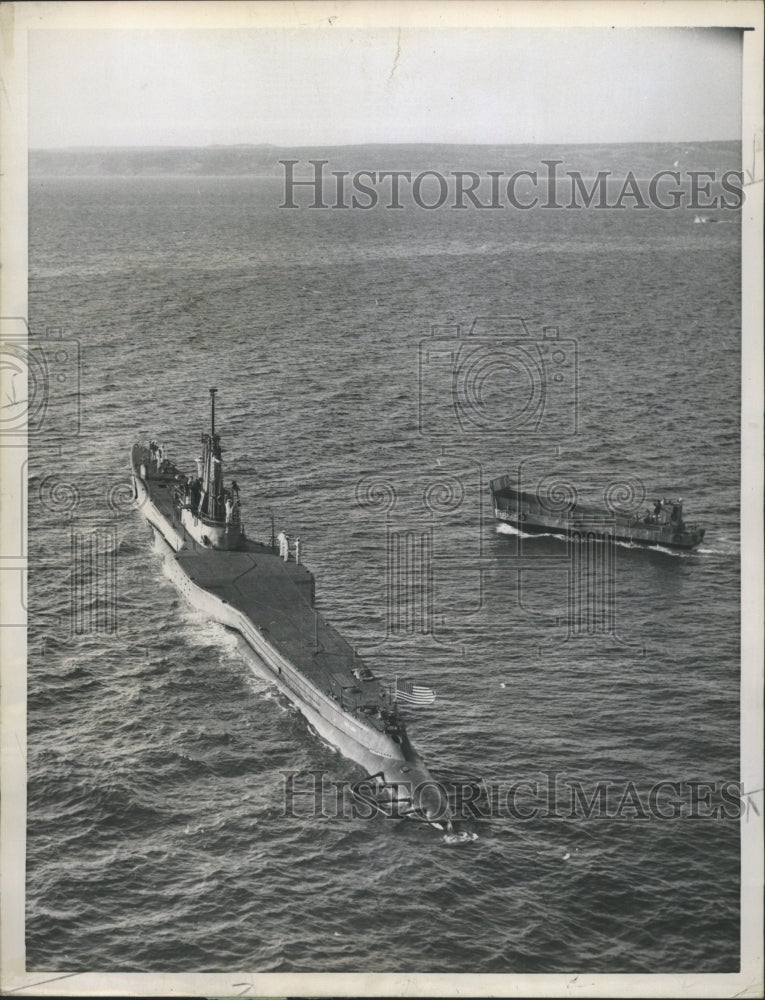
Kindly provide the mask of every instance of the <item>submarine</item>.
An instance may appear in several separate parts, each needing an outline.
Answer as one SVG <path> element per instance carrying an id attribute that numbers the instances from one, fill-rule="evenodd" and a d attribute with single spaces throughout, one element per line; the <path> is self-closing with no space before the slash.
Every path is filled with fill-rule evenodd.
<path id="1" fill-rule="evenodd" d="M 434 779 L 410 738 L 397 699 L 397 691 L 381 681 L 315 607 L 315 577 L 302 562 L 299 538 L 293 544 L 284 531 L 274 538 L 273 523 L 269 541 L 250 539 L 242 522 L 238 484 L 224 479 L 221 439 L 215 428 L 215 388 L 210 389 L 210 430 L 201 434 L 202 455 L 197 459 L 196 475 L 185 475 L 172 463 L 156 440 L 133 444 L 131 461 L 136 506 L 150 524 L 164 559 L 164 571 L 187 602 L 214 620 L 236 631 L 255 657 L 258 668 L 291 701 L 319 736 L 364 770 L 381 801 L 396 802 L 396 816 L 422 820 L 451 833 L 453 817 L 443 788 Z"/>

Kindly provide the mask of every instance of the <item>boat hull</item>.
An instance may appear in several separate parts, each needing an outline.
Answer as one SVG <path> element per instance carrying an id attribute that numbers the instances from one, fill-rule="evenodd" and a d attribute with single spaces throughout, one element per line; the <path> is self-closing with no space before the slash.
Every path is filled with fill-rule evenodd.
<path id="1" fill-rule="evenodd" d="M 508 524 L 527 534 L 550 534 L 563 536 L 576 542 L 595 540 L 605 541 L 612 540 L 643 547 L 661 547 L 680 550 L 690 550 L 702 542 L 705 532 L 702 527 L 682 525 L 678 527 L 666 521 L 654 522 L 649 516 L 635 517 L 574 503 L 557 507 L 551 502 L 546 503 L 536 495 L 516 489 L 508 484 L 509 477 L 502 477 L 491 482 L 495 518 L 498 522 Z"/>
<path id="2" fill-rule="evenodd" d="M 613 531 L 609 529 L 598 529 L 591 526 L 580 525 L 552 524 L 514 517 L 503 511 L 495 510 L 495 518 L 498 522 L 511 525 L 524 533 L 532 535 L 558 535 L 578 542 L 590 540 L 605 541 L 611 540 L 648 548 L 658 546 L 681 550 L 690 550 L 696 547 L 702 539 L 677 540 L 656 538 L 655 536 L 641 536 L 635 533 Z"/>

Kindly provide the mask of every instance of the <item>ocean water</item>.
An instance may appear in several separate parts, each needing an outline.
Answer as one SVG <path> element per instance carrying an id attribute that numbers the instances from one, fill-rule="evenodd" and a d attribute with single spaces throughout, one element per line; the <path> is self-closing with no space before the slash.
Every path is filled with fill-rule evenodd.
<path id="1" fill-rule="evenodd" d="M 717 224 L 695 224 L 695 211 L 280 210 L 281 184 L 273 177 L 44 177 L 30 181 L 30 324 L 48 359 L 51 399 L 30 447 L 27 898 L 26 943 L 29 970 L 212 971 L 733 972 L 739 965 L 739 821 L 699 816 L 569 815 L 568 807 L 527 818 L 504 811 L 466 823 L 478 839 L 454 845 L 423 823 L 334 816 L 332 788 L 312 816 L 312 771 L 339 782 L 357 779 L 358 768 L 321 742 L 254 668 L 233 634 L 188 608 L 165 577 L 146 522 L 130 507 L 129 449 L 137 438 L 163 440 L 179 467 L 191 469 L 208 413 L 207 387 L 215 384 L 227 473 L 239 481 L 248 533 L 265 539 L 272 523 L 300 537 L 321 609 L 384 679 L 404 672 L 438 691 L 434 706 L 406 712 L 410 735 L 437 776 L 473 775 L 504 790 L 521 781 L 517 813 L 533 809 L 532 785 L 580 783 L 589 799 L 601 781 L 621 795 L 631 782 L 645 804 L 656 781 L 699 782 L 736 782 L 739 774 L 739 573 L 740 227 L 737 212 L 717 212 Z M 656 496 L 684 496 L 686 518 L 706 526 L 706 539 L 692 554 L 616 546 L 611 574 L 599 577 L 559 538 L 530 539 L 495 527 L 486 482 L 505 473 L 598 500 L 606 493 L 642 509 Z M 476 317 L 522 317 L 528 330 L 500 341 L 486 322 L 467 339 Z M 286 772 L 301 794 L 285 807 Z"/>

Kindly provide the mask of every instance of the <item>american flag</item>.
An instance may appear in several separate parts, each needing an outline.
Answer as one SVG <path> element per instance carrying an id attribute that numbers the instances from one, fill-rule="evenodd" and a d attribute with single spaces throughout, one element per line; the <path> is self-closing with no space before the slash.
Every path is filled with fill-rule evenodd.
<path id="1" fill-rule="evenodd" d="M 424 705 L 431 704 L 435 701 L 436 693 L 432 688 L 414 684 L 410 678 L 399 678 L 397 675 L 393 695 L 393 700 L 402 702 L 413 705 Z"/>

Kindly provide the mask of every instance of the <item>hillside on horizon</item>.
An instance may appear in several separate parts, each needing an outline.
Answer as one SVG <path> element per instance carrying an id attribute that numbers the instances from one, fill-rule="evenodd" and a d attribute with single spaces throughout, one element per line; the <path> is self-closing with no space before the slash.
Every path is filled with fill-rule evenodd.
<path id="1" fill-rule="evenodd" d="M 623 175 L 631 171 L 638 177 L 647 177 L 662 169 L 724 171 L 741 169 L 741 143 L 733 140 L 710 142 L 583 144 L 540 144 L 470 145 L 439 143 L 366 144 L 335 146 L 220 145 L 196 147 L 77 147 L 29 150 L 29 177 L 56 176 L 234 176 L 261 175 L 281 177 L 285 171 L 279 160 L 299 160 L 296 170 L 311 173 L 310 159 L 328 159 L 325 170 L 409 170 L 414 173 L 430 170 L 442 172 L 501 170 L 508 174 L 519 169 L 532 168 L 546 158 L 564 161 L 559 169 L 577 171 L 588 177 L 604 170 Z"/>

